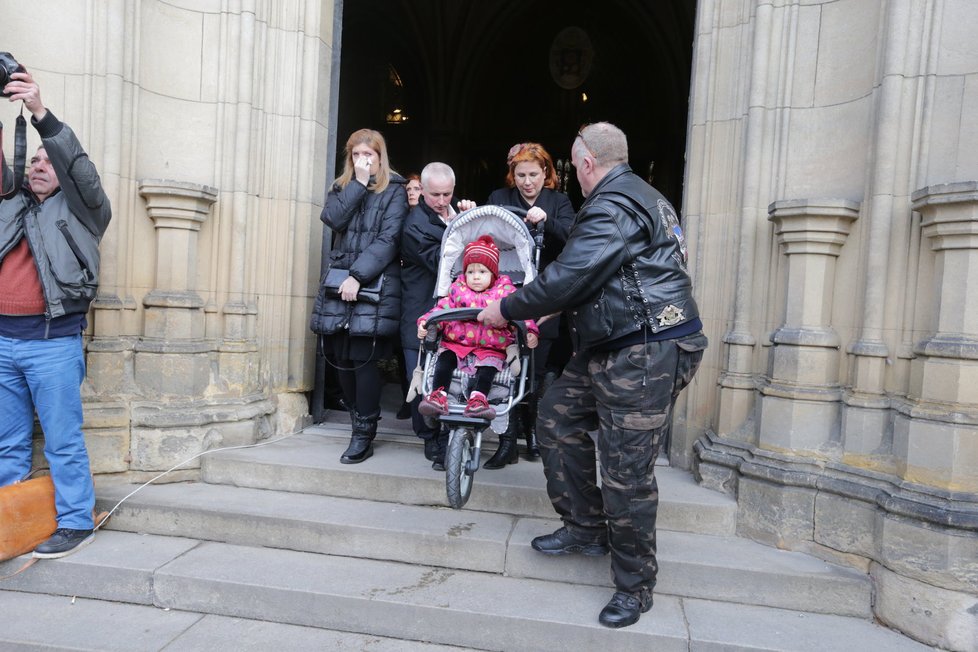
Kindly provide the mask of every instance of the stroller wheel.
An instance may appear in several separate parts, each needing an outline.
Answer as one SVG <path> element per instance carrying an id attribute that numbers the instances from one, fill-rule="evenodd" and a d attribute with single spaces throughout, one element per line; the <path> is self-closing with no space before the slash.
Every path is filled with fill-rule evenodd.
<path id="1" fill-rule="evenodd" d="M 471 493 L 473 477 L 473 471 L 469 471 L 474 452 L 474 436 L 471 428 L 456 428 L 451 431 L 445 458 L 446 480 L 446 487 L 449 504 L 454 509 L 461 509 L 467 501 Z"/>

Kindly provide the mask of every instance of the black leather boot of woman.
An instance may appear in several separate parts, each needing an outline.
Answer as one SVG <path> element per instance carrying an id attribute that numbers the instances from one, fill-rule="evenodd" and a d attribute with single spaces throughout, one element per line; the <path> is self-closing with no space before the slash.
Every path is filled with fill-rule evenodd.
<path id="1" fill-rule="evenodd" d="M 350 444 L 339 460 L 344 464 L 354 464 L 362 462 L 373 455 L 372 442 L 376 435 L 380 412 L 365 416 L 353 411 L 353 431 Z"/>
<path id="2" fill-rule="evenodd" d="M 483 464 L 482 468 L 492 470 L 504 468 L 507 464 L 514 464 L 518 462 L 519 456 L 518 434 L 521 427 L 519 413 L 520 409 L 514 409 L 510 414 L 510 418 L 508 426 L 505 432 L 499 435 L 499 446 L 493 456 Z"/>

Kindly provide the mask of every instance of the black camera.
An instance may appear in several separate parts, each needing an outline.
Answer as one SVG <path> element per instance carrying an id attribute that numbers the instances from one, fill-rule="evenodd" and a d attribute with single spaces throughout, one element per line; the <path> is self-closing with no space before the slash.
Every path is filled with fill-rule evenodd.
<path id="1" fill-rule="evenodd" d="M 15 58 L 8 52 L 0 52 L 0 95 L 6 97 L 10 95 L 2 90 L 11 80 L 11 74 L 18 72 L 22 72 L 25 70 L 23 66 L 17 62 Z"/>

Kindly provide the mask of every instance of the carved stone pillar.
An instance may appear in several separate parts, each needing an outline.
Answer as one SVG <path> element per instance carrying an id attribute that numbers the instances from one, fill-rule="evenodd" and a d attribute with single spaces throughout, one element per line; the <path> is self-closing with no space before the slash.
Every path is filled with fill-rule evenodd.
<path id="1" fill-rule="evenodd" d="M 759 446 L 773 450 L 802 452 L 826 457 L 838 435 L 839 404 L 841 391 L 838 380 L 840 338 L 832 327 L 832 306 L 837 258 L 848 235 L 851 224 L 857 218 L 859 205 L 852 201 L 827 199 L 823 200 L 791 200 L 775 202 L 769 207 L 769 219 L 775 223 L 777 236 L 787 260 L 787 277 L 784 324 L 772 334 L 773 347 L 770 354 L 768 383 L 762 390 Z"/>
<path id="2" fill-rule="evenodd" d="M 913 208 L 922 214 L 922 233 L 935 253 L 933 276 L 935 331 L 915 344 L 911 369 L 908 402 L 900 407 L 894 429 L 894 451 L 899 471 L 904 479 L 953 491 L 978 492 L 978 182 L 973 181 L 931 186 L 912 194 Z"/>
<path id="3" fill-rule="evenodd" d="M 145 180 L 139 183 L 139 192 L 146 199 L 148 215 L 153 220 L 157 235 L 155 288 L 144 297 L 145 315 L 143 336 L 136 345 L 135 376 L 138 385 L 146 395 L 197 396 L 203 394 L 209 381 L 208 351 L 213 347 L 205 337 L 204 302 L 196 290 L 198 232 L 217 197 L 217 189 L 204 185 L 164 180 Z"/>

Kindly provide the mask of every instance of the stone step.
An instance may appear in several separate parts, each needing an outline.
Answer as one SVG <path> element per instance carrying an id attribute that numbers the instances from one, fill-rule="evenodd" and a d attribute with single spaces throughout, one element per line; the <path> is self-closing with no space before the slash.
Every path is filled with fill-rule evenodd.
<path id="1" fill-rule="evenodd" d="M 550 558 L 533 551 L 528 542 L 535 536 L 556 530 L 560 521 L 512 515 L 219 485 L 192 483 L 147 486 L 118 507 L 106 527 L 111 529 L 398 562 L 610 588 L 609 558 Z M 867 575 L 829 564 L 802 553 L 783 551 L 733 536 L 715 536 L 659 529 L 658 544 L 661 573 L 656 590 L 661 593 L 850 616 L 870 618 L 871 586 Z M 107 510 L 132 491 L 131 485 L 99 486 L 99 510 Z"/>
<path id="2" fill-rule="evenodd" d="M 424 456 L 418 438 L 381 433 L 374 445 L 374 455 L 362 464 L 343 465 L 338 461 L 348 442 L 349 427 L 322 425 L 262 447 L 216 452 L 201 459 L 203 480 L 212 483 L 376 500 L 386 502 L 419 505 L 447 505 L 444 473 L 433 471 Z M 661 465 L 656 470 L 660 496 L 658 523 L 662 529 L 717 535 L 733 535 L 736 529 L 736 501 L 729 496 L 699 486 L 686 471 Z M 542 463 L 522 460 L 499 470 L 480 469 L 474 476 L 472 494 L 463 511 L 482 511 L 551 518 L 554 512 L 546 492 Z M 495 448 L 494 442 L 482 456 L 483 463 Z"/>
<path id="3" fill-rule="evenodd" d="M 212 642 L 172 649 L 221 649 L 220 636 L 234 637 L 236 650 L 243 630 L 221 620 L 195 633 L 200 614 L 307 627 L 482 650 L 614 649 L 618 651 L 759 650 L 825 651 L 860 649 L 900 652 L 929 649 L 867 620 L 657 594 L 654 608 L 632 627 L 613 631 L 598 625 L 595 617 L 610 595 L 607 588 L 401 563 L 101 530 L 93 544 L 62 560 L 42 561 L 5 583 L 0 605 L 6 621 L 16 621 L 17 644 L 43 643 L 58 635 L 43 605 L 55 605 L 55 615 L 66 609 L 55 597 L 37 602 L 19 591 L 150 605 L 171 610 L 162 614 L 147 607 L 76 601 L 77 611 L 65 611 L 59 629 L 78 628 L 96 649 L 159 649 L 151 638 L 184 632 Z M 0 573 L 9 573 L 23 562 L 23 557 L 0 564 Z M 139 616 L 126 627 L 123 609 Z M 282 639 L 274 647 L 294 650 Z M 141 634 L 141 646 L 127 638 Z M 6 623 L 0 639 L 13 631 Z M 261 631 L 263 625 L 246 625 Z"/>
<path id="4" fill-rule="evenodd" d="M 233 649 L 237 652 L 266 652 L 273 649 L 292 650 L 369 650 L 373 652 L 450 652 L 458 647 L 440 645 L 261 621 L 202 614 L 157 607 L 89 599 L 5 591 L 0 590 L 0 613 L 4 613 L 4 627 L 0 629 L 0 648 L 5 650 L 28 649 L 104 652 L 122 652 L 162 650 L 169 652 L 195 652 Z"/>

